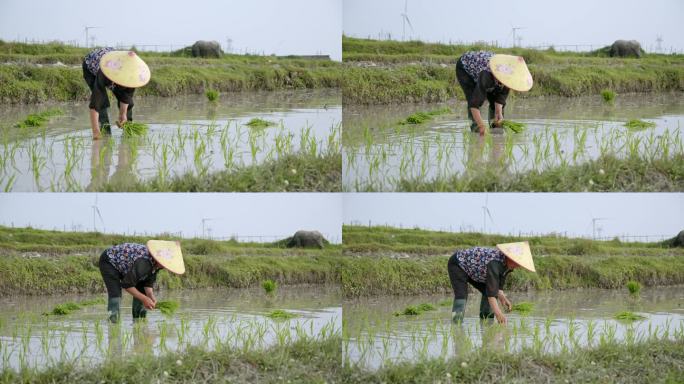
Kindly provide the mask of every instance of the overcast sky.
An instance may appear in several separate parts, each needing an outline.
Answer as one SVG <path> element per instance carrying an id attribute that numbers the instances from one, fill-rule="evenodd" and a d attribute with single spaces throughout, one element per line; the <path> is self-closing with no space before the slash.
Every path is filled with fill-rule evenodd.
<path id="1" fill-rule="evenodd" d="M 296 54 L 327 54 L 337 61 L 341 59 L 342 0 L 192 0 L 119 0 L 114 2 L 82 0 L 0 0 L 0 40 L 22 40 L 27 39 L 73 41 L 84 44 L 85 38 L 84 26 L 95 26 L 100 28 L 90 30 L 90 36 L 95 36 L 96 45 L 178 45 L 188 45 L 197 40 L 216 40 L 225 48 L 227 38 L 232 39 L 233 52 L 240 53 L 245 51 L 279 55 Z"/>
<path id="2" fill-rule="evenodd" d="M 513 43 L 512 27 L 523 27 L 515 33 L 522 38 L 521 42 L 523 46 L 580 44 L 607 45 L 618 39 L 638 40 L 646 50 L 655 49 L 657 36 L 662 35 L 662 47 L 669 51 L 671 47 L 678 51 L 684 50 L 684 0 L 608 0 L 604 1 L 590 0 L 559 1 L 539 0 L 491 0 L 484 2 L 474 2 L 447 0 L 408 0 L 408 16 L 413 30 L 406 24 L 406 38 L 427 41 L 455 42 L 498 41 L 500 45 L 509 46 Z M 393 39 L 402 39 L 402 23 L 405 0 L 344 0 L 344 33 L 351 36 L 378 38 L 379 33 L 391 33 Z"/>
<path id="3" fill-rule="evenodd" d="M 492 219 L 487 218 L 487 232 L 504 234 L 533 233 L 547 234 L 552 232 L 566 233 L 570 236 L 592 237 L 592 218 L 603 218 L 596 222 L 596 227 L 601 229 L 600 237 L 611 237 L 621 235 L 656 236 L 674 237 L 684 226 L 684 194 L 655 193 L 635 194 L 607 193 L 600 194 L 588 193 L 496 193 L 492 194 L 464 193 L 445 194 L 441 193 L 356 193 L 344 195 L 344 224 L 355 222 L 366 225 L 370 224 L 410 227 L 416 226 L 427 229 L 462 231 L 483 231 L 483 206 L 487 205 Z"/>
<path id="4" fill-rule="evenodd" d="M 183 237 L 202 236 L 202 218 L 210 219 L 205 221 L 205 234 L 210 228 L 212 237 L 249 236 L 265 236 L 261 241 L 269 241 L 290 236 L 299 229 L 318 230 L 332 242 L 339 243 L 341 239 L 342 194 L 323 193 L 135 193 L 97 193 L 97 205 L 102 216 L 106 233 L 145 233 L 153 234 L 182 231 Z M 93 207 L 96 194 L 86 193 L 0 193 L 0 225 L 19 227 L 29 226 L 46 229 L 91 231 L 93 227 Z M 102 224 L 97 218 L 96 225 L 98 230 L 102 231 Z M 256 237 L 239 240 L 260 241 Z"/>

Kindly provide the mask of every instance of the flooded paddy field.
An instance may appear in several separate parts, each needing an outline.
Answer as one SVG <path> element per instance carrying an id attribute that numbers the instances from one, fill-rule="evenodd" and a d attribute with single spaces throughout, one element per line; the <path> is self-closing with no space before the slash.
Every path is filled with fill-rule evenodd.
<path id="1" fill-rule="evenodd" d="M 592 289 L 556 292 L 508 292 L 512 303 L 529 302 L 534 304 L 533 310 L 527 314 L 507 313 L 508 326 L 500 326 L 493 320 L 479 320 L 480 294 L 470 293 L 466 309 L 466 316 L 462 324 L 454 324 L 451 320 L 451 297 L 443 295 L 401 296 L 383 296 L 345 301 L 344 307 L 343 351 L 345 364 L 367 370 L 373 370 L 405 362 L 415 363 L 432 359 L 445 360 L 456 357 L 463 357 L 474 351 L 529 352 L 541 354 L 555 354 L 616 343 L 630 345 L 655 338 L 681 340 L 684 335 L 684 289 L 680 286 L 647 288 L 637 298 L 626 291 Z M 417 306 L 426 303 L 435 307 L 418 315 L 396 315 L 408 306 Z M 634 321 L 617 320 L 616 315 L 624 311 L 629 311 L 641 317 Z"/>
<path id="2" fill-rule="evenodd" d="M 345 106 L 343 120 L 343 190 L 348 191 L 397 191 L 428 184 L 424 190 L 453 183 L 454 177 L 462 181 L 491 174 L 512 176 L 530 172 L 560 171 L 608 156 L 624 159 L 637 159 L 644 164 L 662 160 L 671 161 L 684 155 L 684 103 L 681 93 L 651 95 L 619 95 L 614 103 L 607 103 L 598 97 L 563 98 L 555 97 L 525 99 L 511 98 L 505 109 L 505 118 L 525 124 L 524 131 L 517 133 L 499 128 L 491 129 L 491 134 L 483 137 L 471 132 L 464 101 L 436 104 L 414 104 L 387 106 Z M 438 111 L 447 108 L 448 112 L 434 116 L 431 120 L 420 124 L 401 124 L 407 117 L 416 112 Z M 637 129 L 625 127 L 626 123 L 634 118 L 653 124 L 653 127 Z M 487 114 L 487 104 L 480 109 L 485 119 Z M 599 172 L 593 179 L 598 180 L 604 175 Z"/>
<path id="3" fill-rule="evenodd" d="M 142 355 L 159 356 L 168 353 L 182 352 L 195 347 L 211 350 L 219 346 L 244 352 L 257 351 L 304 341 L 328 340 L 341 334 L 342 314 L 341 301 L 338 288 L 330 286 L 302 287 L 282 287 L 274 294 L 268 295 L 261 289 L 205 290 L 187 290 L 162 292 L 157 295 L 160 300 L 177 300 L 181 306 L 173 315 L 162 315 L 159 310 L 148 311 L 146 321 L 132 322 L 130 295 L 124 294 L 121 311 L 122 319 L 119 324 L 110 324 L 104 302 L 86 307 L 71 314 L 60 316 L 42 314 L 52 310 L 54 306 L 62 303 L 104 298 L 105 295 L 93 296 L 58 295 L 41 297 L 15 296 L 0 299 L 3 311 L 0 317 L 0 367 L 4 370 L 43 370 L 53 365 L 69 363 L 84 367 L 107 360 Z"/>
<path id="4" fill-rule="evenodd" d="M 205 96 L 186 96 L 167 98 L 148 97 L 137 100 L 133 110 L 134 121 L 148 124 L 148 134 L 138 137 L 125 137 L 120 129 L 113 125 L 112 134 L 94 142 L 89 124 L 87 102 L 30 106 L 6 106 L 0 109 L 0 189 L 6 191 L 95 191 L 112 188 L 122 190 L 139 181 L 154 181 L 163 188 L 172 177 L 190 174 L 202 180 L 212 173 L 223 171 L 227 172 L 292 156 L 321 157 L 339 153 L 342 108 L 340 91 L 334 89 L 223 94 L 217 102 L 209 102 Z M 19 128 L 14 126 L 28 115 L 56 108 L 63 112 L 58 116 L 53 116 L 44 126 Z M 272 124 L 261 128 L 247 124 L 256 118 Z M 117 108 L 110 108 L 110 122 L 116 121 Z"/>

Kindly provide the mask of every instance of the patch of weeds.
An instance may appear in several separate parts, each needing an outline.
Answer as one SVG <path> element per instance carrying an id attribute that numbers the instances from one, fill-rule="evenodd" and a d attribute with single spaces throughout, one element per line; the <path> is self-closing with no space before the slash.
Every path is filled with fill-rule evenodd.
<path id="1" fill-rule="evenodd" d="M 639 282 L 635 281 L 628 281 L 626 285 L 631 295 L 636 296 L 638 296 L 640 292 L 641 288 L 641 284 Z"/>
<path id="2" fill-rule="evenodd" d="M 526 125 L 527 124 L 512 121 L 510 120 L 503 120 L 501 124 L 501 127 L 512 131 L 515 133 L 520 133 L 525 129 Z"/>
<path id="3" fill-rule="evenodd" d="M 206 89 L 205 95 L 209 101 L 214 102 L 218 101 L 220 95 L 218 91 L 213 89 L 208 89 L 207 91 Z"/>
<path id="4" fill-rule="evenodd" d="M 157 302 L 155 308 L 159 310 L 162 314 L 167 315 L 171 315 L 177 311 L 180 305 L 177 301 L 169 300 L 167 301 L 161 301 Z"/>
<path id="5" fill-rule="evenodd" d="M 624 311 L 619 313 L 614 316 L 617 320 L 628 321 L 636 321 L 645 319 L 647 317 L 627 311 Z"/>
<path id="6" fill-rule="evenodd" d="M 36 114 L 30 114 L 22 121 L 15 124 L 16 127 L 20 128 L 35 127 L 39 127 L 48 122 L 51 117 L 56 116 L 63 115 L 64 113 L 61 109 L 57 108 L 53 108 Z"/>
<path id="7" fill-rule="evenodd" d="M 147 133 L 148 129 L 148 124 L 126 121 L 128 122 L 123 123 L 122 127 L 124 134 L 124 136 L 131 137 L 137 136 L 141 136 Z"/>
<path id="8" fill-rule="evenodd" d="M 253 128 L 263 128 L 271 126 L 276 125 L 276 123 L 266 120 L 259 118 L 252 118 L 252 119 L 248 121 L 245 125 L 246 125 Z"/>
<path id="9" fill-rule="evenodd" d="M 531 313 L 534 308 L 534 303 L 528 302 L 519 302 L 521 303 L 513 304 L 512 307 L 512 311 L 517 312 L 518 312 L 523 315 Z"/>
<path id="10" fill-rule="evenodd" d="M 288 312 L 287 311 L 278 309 L 273 311 L 267 315 L 266 316 L 272 319 L 281 320 L 285 320 L 295 318 L 299 316 L 295 314 Z"/>
<path id="11" fill-rule="evenodd" d="M 270 294 L 274 293 L 277 287 L 277 283 L 275 281 L 268 279 L 263 282 L 262 285 L 263 288 L 267 294 Z"/>
<path id="12" fill-rule="evenodd" d="M 431 120 L 435 117 L 434 116 L 450 113 L 452 111 L 447 107 L 439 109 L 430 111 L 421 111 L 413 113 L 404 120 L 398 123 L 402 125 L 411 124 L 421 124 Z"/>
<path id="13" fill-rule="evenodd" d="M 624 124 L 626 128 L 633 130 L 638 130 L 655 127 L 656 125 L 655 123 L 651 122 L 649 122 L 637 119 L 633 119 Z"/>
<path id="14" fill-rule="evenodd" d="M 431 304 L 427 303 L 423 303 L 416 306 L 407 306 L 403 311 L 395 312 L 394 315 L 397 316 L 416 316 L 428 311 L 433 311 L 437 309 Z"/>
<path id="15" fill-rule="evenodd" d="M 80 308 L 82 307 L 78 304 L 73 302 L 69 302 L 61 304 L 60 304 L 54 307 L 52 311 L 43 314 L 46 315 L 67 315 L 73 312 L 74 311 L 82 309 Z"/>
<path id="16" fill-rule="evenodd" d="M 616 94 L 612 91 L 607 89 L 601 92 L 601 95 L 603 99 L 606 103 L 613 103 L 615 99 Z"/>

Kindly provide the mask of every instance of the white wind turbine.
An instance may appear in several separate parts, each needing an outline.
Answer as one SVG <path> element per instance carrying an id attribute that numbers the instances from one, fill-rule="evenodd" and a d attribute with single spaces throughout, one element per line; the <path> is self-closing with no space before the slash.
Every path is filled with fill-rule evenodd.
<path id="1" fill-rule="evenodd" d="M 488 208 L 488 197 L 485 193 L 485 205 L 481 207 L 483 210 L 483 233 L 486 233 L 486 220 L 488 216 L 490 221 L 493 225 L 494 223 L 491 214 Z"/>
<path id="2" fill-rule="evenodd" d="M 93 232 L 97 232 L 96 224 L 96 220 L 98 217 L 102 225 L 102 232 L 105 232 L 105 225 L 101 214 L 98 205 L 97 194 L 95 194 L 95 203 L 91 207 L 93 210 Z"/>
<path id="3" fill-rule="evenodd" d="M 411 30 L 411 32 L 413 32 L 413 28 L 408 15 L 407 8 L 407 4 L 408 0 L 405 0 L 405 4 L 404 11 L 401 15 L 402 19 L 402 41 L 406 40 L 405 34 L 405 30 L 406 24 L 408 24 Z"/>

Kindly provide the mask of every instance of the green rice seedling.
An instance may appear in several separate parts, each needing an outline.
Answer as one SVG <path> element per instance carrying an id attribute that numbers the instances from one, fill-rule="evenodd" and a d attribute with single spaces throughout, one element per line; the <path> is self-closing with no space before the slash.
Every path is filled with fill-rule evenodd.
<path id="1" fill-rule="evenodd" d="M 246 125 L 253 128 L 265 128 L 271 126 L 276 125 L 276 123 L 266 120 L 259 118 L 252 118 L 244 125 Z"/>
<path id="2" fill-rule="evenodd" d="M 616 95 L 615 92 L 614 92 L 610 90 L 606 89 L 601 92 L 602 99 L 603 97 L 604 102 L 609 103 L 613 103 Z"/>
<path id="3" fill-rule="evenodd" d="M 106 302 L 104 298 L 98 298 L 96 299 L 95 299 L 80 301 L 78 304 L 81 306 L 88 306 L 104 304 Z"/>
<path id="4" fill-rule="evenodd" d="M 632 119 L 625 123 L 625 128 L 626 127 L 631 130 L 640 130 L 648 128 L 651 128 L 656 126 L 656 124 L 652 122 L 649 122 L 637 119 Z"/>
<path id="5" fill-rule="evenodd" d="M 414 124 L 421 124 L 431 120 L 436 116 L 449 113 L 452 111 L 447 107 L 444 108 L 438 109 L 430 111 L 422 111 L 416 112 L 410 115 L 404 120 L 399 122 L 400 125 Z"/>
<path id="6" fill-rule="evenodd" d="M 167 300 L 165 301 L 161 301 L 157 302 L 155 308 L 159 310 L 163 314 L 168 316 L 174 314 L 178 309 L 180 305 L 177 301 L 171 300 Z"/>
<path id="7" fill-rule="evenodd" d="M 513 304 L 512 307 L 512 311 L 521 313 L 522 314 L 529 314 L 534 308 L 534 303 L 528 302 L 519 302 L 521 303 Z"/>
<path id="8" fill-rule="evenodd" d="M 431 311 L 437 310 L 435 309 L 437 308 L 433 305 L 429 303 L 423 303 L 419 305 L 418 306 L 418 310 L 422 312 Z"/>
<path id="9" fill-rule="evenodd" d="M 262 285 L 263 288 L 267 294 L 270 294 L 274 293 L 277 287 L 277 283 L 275 281 L 268 279 L 263 282 Z"/>
<path id="10" fill-rule="evenodd" d="M 67 303 L 60 304 L 56 306 L 52 309 L 53 310 L 44 314 L 46 315 L 67 315 L 73 312 L 74 311 L 79 310 L 82 308 L 79 304 L 71 302 L 67 302 Z"/>
<path id="11" fill-rule="evenodd" d="M 618 313 L 614 316 L 617 320 L 630 321 L 636 321 L 645 319 L 647 317 L 627 311 L 623 311 L 623 312 Z"/>
<path id="12" fill-rule="evenodd" d="M 441 301 L 438 304 L 438 306 L 444 306 L 442 307 L 451 306 L 453 304 L 453 300 L 449 299 Z"/>
<path id="13" fill-rule="evenodd" d="M 122 124 L 122 128 L 124 133 L 124 136 L 128 137 L 141 136 L 146 134 L 149 128 L 147 124 L 128 121 Z"/>
<path id="14" fill-rule="evenodd" d="M 207 91 L 206 89 L 205 95 L 210 102 L 217 102 L 219 98 L 220 95 L 218 91 L 213 89 L 208 89 Z"/>
<path id="15" fill-rule="evenodd" d="M 286 320 L 298 317 L 296 314 L 279 309 L 273 311 L 266 315 L 268 317 L 272 319 L 279 320 Z"/>
<path id="16" fill-rule="evenodd" d="M 409 316 L 414 316 L 419 315 L 423 312 L 416 306 L 407 306 L 403 311 L 397 312 L 394 313 L 395 316 L 400 316 L 404 315 Z"/>
<path id="17" fill-rule="evenodd" d="M 636 296 L 638 296 L 640 292 L 641 288 L 641 284 L 639 282 L 635 281 L 628 281 L 626 285 L 631 295 Z"/>
<path id="18" fill-rule="evenodd" d="M 35 114 L 30 114 L 22 121 L 15 124 L 15 127 L 21 128 L 34 127 L 39 127 L 44 125 L 44 123 L 48 122 L 51 117 L 56 116 L 62 115 L 65 113 L 60 109 L 54 108 Z"/>
<path id="19" fill-rule="evenodd" d="M 501 123 L 501 127 L 505 129 L 509 130 L 515 133 L 519 133 L 523 132 L 526 127 L 526 124 L 512 121 L 510 120 L 503 120 Z"/>

